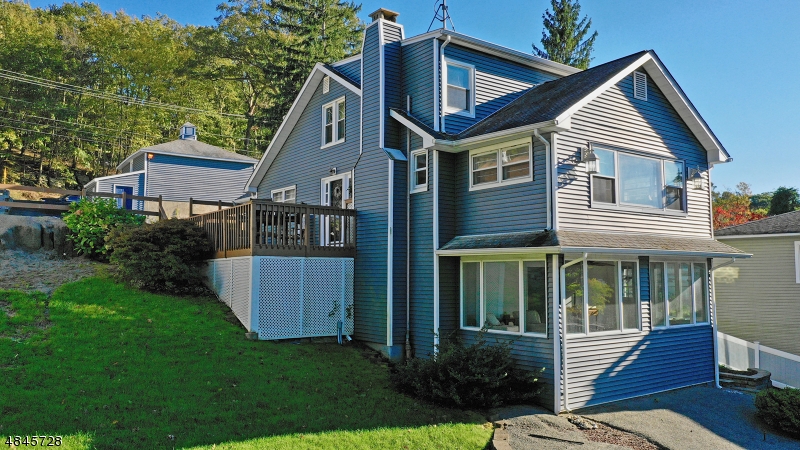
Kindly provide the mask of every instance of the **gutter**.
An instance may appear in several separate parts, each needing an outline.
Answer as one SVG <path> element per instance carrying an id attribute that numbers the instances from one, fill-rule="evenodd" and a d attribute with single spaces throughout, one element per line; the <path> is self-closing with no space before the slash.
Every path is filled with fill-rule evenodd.
<path id="1" fill-rule="evenodd" d="M 554 203 L 552 200 L 553 193 L 552 186 L 552 180 L 553 172 L 551 166 L 551 147 L 550 143 L 540 135 L 538 127 L 532 131 L 534 131 L 534 136 L 545 146 L 546 160 L 546 184 L 547 196 L 546 201 L 548 214 L 547 215 L 547 221 L 546 228 L 551 230 L 555 229 L 554 222 L 555 215 L 554 208 Z"/>
<path id="2" fill-rule="evenodd" d="M 718 313 L 716 301 L 716 293 L 714 272 L 718 269 L 732 264 L 736 262 L 736 257 L 732 257 L 730 261 L 710 268 L 711 278 L 710 282 L 711 286 L 713 317 L 714 319 L 712 324 L 714 356 L 715 378 L 715 387 L 721 389 L 721 386 L 719 382 L 719 360 L 718 337 Z"/>
<path id="3" fill-rule="evenodd" d="M 564 303 L 566 296 L 565 269 L 573 265 L 584 262 L 588 257 L 588 253 L 583 253 L 581 258 L 570 262 L 561 266 L 559 270 L 560 280 L 560 300 L 559 298 L 561 317 L 561 334 L 562 344 L 561 348 L 562 368 L 562 385 L 564 404 L 564 409 L 569 413 L 568 400 L 567 363 L 567 335 L 566 324 L 567 320 L 566 313 L 566 309 Z"/>

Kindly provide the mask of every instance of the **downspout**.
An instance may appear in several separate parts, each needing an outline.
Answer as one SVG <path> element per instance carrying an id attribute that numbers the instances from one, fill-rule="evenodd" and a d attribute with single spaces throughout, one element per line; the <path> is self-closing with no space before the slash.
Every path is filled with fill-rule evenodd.
<path id="1" fill-rule="evenodd" d="M 567 365 L 567 343 L 566 334 L 567 336 L 566 323 L 567 319 L 566 314 L 566 309 L 563 303 L 566 297 L 565 269 L 573 265 L 584 262 L 588 257 L 588 253 L 583 253 L 581 258 L 570 262 L 561 266 L 559 271 L 560 279 L 561 305 L 560 309 L 561 315 L 562 347 L 562 388 L 564 403 L 564 409 L 569 413 L 568 400 Z"/>
<path id="2" fill-rule="evenodd" d="M 440 72 L 439 89 L 441 106 L 439 110 L 440 114 L 440 131 L 444 133 L 445 131 L 445 115 L 444 113 L 446 101 L 445 97 L 446 93 L 446 90 L 442 88 L 444 85 L 446 73 L 446 65 L 444 62 L 444 49 L 450 42 L 451 36 L 447 34 L 445 41 L 441 45 L 439 51 Z"/>
<path id="3" fill-rule="evenodd" d="M 406 360 L 410 360 L 412 356 L 412 352 L 410 340 L 410 246 L 409 242 L 410 232 L 410 186 L 407 186 L 406 199 L 407 200 L 406 207 L 406 322 L 405 345 L 405 354 Z M 410 130 L 406 127 L 406 133 L 407 153 L 409 162 L 411 161 L 410 148 L 411 150 L 410 139 Z M 407 99 L 407 111 L 410 112 L 410 95 Z M 410 162 L 407 166 L 410 181 Z"/>
<path id="4" fill-rule="evenodd" d="M 718 314 L 716 300 L 716 295 L 714 271 L 718 269 L 732 264 L 736 262 L 736 258 L 734 256 L 730 261 L 714 267 L 710 268 L 711 276 L 710 285 L 711 283 L 711 301 L 713 314 L 712 329 L 713 334 L 715 378 L 715 385 L 717 388 L 721 388 L 719 381 L 719 361 L 718 338 Z"/>
<path id="5" fill-rule="evenodd" d="M 538 129 L 534 129 L 534 136 L 545 146 L 546 158 L 546 186 L 547 196 L 546 200 L 547 206 L 547 221 L 546 228 L 552 230 L 552 204 L 551 167 L 551 156 L 550 152 L 551 148 L 550 143 L 540 135 Z"/>

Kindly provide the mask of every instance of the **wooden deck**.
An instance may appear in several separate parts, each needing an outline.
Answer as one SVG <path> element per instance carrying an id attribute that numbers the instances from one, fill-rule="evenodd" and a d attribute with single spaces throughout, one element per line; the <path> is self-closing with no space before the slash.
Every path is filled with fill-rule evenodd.
<path id="1" fill-rule="evenodd" d="M 316 257 L 354 257 L 356 249 L 356 211 L 332 207 L 286 203 L 277 203 L 266 200 L 252 200 L 248 203 L 188 218 L 205 229 L 216 251 L 216 258 L 225 258 L 241 256 L 293 256 Z"/>

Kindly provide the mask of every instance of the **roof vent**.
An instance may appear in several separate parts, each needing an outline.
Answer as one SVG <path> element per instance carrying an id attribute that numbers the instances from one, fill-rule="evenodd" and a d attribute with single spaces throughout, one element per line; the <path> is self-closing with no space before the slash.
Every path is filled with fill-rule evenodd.
<path id="1" fill-rule="evenodd" d="M 180 137 L 181 140 L 197 140 L 196 126 L 188 122 L 181 126 Z"/>
<path id="2" fill-rule="evenodd" d="M 368 15 L 372 18 L 372 22 L 378 21 L 379 19 L 383 19 L 392 22 L 396 22 L 399 15 L 399 13 L 383 8 L 379 8 L 379 9 Z"/>
<path id="3" fill-rule="evenodd" d="M 633 76 L 634 98 L 641 100 L 647 101 L 647 76 L 644 72 L 634 71 Z"/>

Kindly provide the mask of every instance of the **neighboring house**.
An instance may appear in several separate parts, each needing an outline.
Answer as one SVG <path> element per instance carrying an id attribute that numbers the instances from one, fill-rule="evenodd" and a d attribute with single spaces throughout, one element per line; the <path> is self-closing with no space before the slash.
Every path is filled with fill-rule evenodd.
<path id="1" fill-rule="evenodd" d="M 744 340 L 761 344 L 779 350 L 800 356 L 800 210 L 721 229 L 714 232 L 717 239 L 753 255 L 751 259 L 739 260 L 715 272 L 719 313 L 719 331 Z"/>
<path id="2" fill-rule="evenodd" d="M 210 215 L 195 219 L 211 232 L 219 252 L 209 272 L 220 298 L 231 304 L 246 327 L 264 339 L 330 332 L 331 323 L 305 333 L 308 309 L 324 300 L 317 293 L 322 286 L 338 299 L 328 317 L 346 319 L 335 308 L 353 303 L 352 335 L 396 359 L 409 349 L 418 357 L 430 357 L 444 334 L 457 333 L 469 343 L 485 327 L 490 341 L 513 339 L 512 358 L 529 370 L 543 369 L 541 403 L 557 412 L 716 380 L 713 290 L 709 289 L 712 259 L 748 256 L 712 238 L 709 168 L 731 158 L 653 51 L 643 51 L 583 71 L 451 31 L 437 30 L 407 39 L 393 12 L 382 9 L 372 14 L 373 22 L 366 27 L 361 54 L 330 65 L 316 65 L 247 184 L 258 200 L 231 210 L 223 220 Z M 277 201 L 327 205 L 323 215 L 311 207 Z"/>
<path id="3" fill-rule="evenodd" d="M 189 122 L 181 126 L 180 139 L 143 148 L 133 153 L 116 167 L 120 174 L 92 179 L 84 188 L 87 193 L 96 192 L 125 193 L 129 195 L 155 197 L 162 196 L 165 210 L 169 215 L 188 216 L 188 202 L 190 198 L 197 200 L 231 202 L 245 193 L 245 184 L 258 160 L 198 141 L 196 127 Z M 144 202 L 128 200 L 125 209 L 144 209 Z"/>

